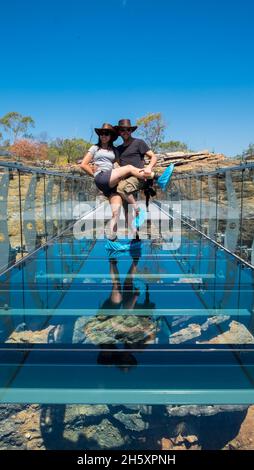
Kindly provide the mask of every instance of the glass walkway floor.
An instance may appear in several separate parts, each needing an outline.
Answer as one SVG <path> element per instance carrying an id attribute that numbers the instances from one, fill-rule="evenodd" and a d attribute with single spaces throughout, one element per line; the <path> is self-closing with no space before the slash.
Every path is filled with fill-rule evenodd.
<path id="1" fill-rule="evenodd" d="M 3 274 L 0 279 L 0 403 L 10 403 L 163 404 L 254 404 L 254 307 L 253 270 L 196 232 L 183 225 L 181 245 L 178 249 L 171 250 L 159 240 L 143 240 L 139 249 L 121 253 L 106 252 L 105 240 L 76 240 L 70 232 L 34 253 L 20 264 Z"/>

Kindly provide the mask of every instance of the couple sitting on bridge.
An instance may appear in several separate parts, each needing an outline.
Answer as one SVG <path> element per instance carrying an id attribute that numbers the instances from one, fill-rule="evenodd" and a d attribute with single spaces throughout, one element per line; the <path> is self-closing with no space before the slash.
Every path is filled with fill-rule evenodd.
<path id="1" fill-rule="evenodd" d="M 132 126 L 130 119 L 123 119 L 119 121 L 118 126 L 113 126 L 110 124 L 105 124 L 100 128 L 95 128 L 95 132 L 100 137 L 96 145 L 92 145 L 86 154 L 80 166 L 88 174 L 94 177 L 95 183 L 98 188 L 109 200 L 112 211 L 112 218 L 110 222 L 110 232 L 108 238 L 113 241 L 117 239 L 117 224 L 119 217 L 121 207 L 123 203 L 126 218 L 133 233 L 137 237 L 137 230 L 145 218 L 145 215 L 138 205 L 135 194 L 155 179 L 158 186 L 165 191 L 167 187 L 173 169 L 173 165 L 169 166 L 159 178 L 152 170 L 156 163 L 157 159 L 154 153 L 143 140 L 132 137 L 132 133 L 137 129 L 137 126 Z M 113 144 L 119 135 L 123 140 L 123 143 L 116 148 Z M 134 212 L 134 219 L 130 222 L 130 214 L 128 210 L 128 205 L 131 205 Z M 146 155 L 150 160 L 149 165 L 144 166 L 144 158 Z"/>

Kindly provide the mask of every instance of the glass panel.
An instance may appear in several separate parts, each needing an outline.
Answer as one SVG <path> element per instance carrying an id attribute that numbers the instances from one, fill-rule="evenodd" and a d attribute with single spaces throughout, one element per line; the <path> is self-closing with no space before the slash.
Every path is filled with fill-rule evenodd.
<path id="1" fill-rule="evenodd" d="M 201 182 L 200 193 L 200 228 L 203 233 L 208 234 L 209 221 L 210 207 L 209 191 L 208 184 L 208 176 L 204 176 L 200 177 Z"/>
<path id="2" fill-rule="evenodd" d="M 64 191 L 64 181 L 62 177 L 60 177 L 58 183 L 59 190 L 58 199 L 58 209 L 57 207 L 58 213 L 59 229 L 59 233 L 62 233 L 64 229 L 64 201 L 63 197 Z"/>
<path id="3" fill-rule="evenodd" d="M 73 221 L 74 221 L 80 218 L 80 194 L 81 190 L 80 179 L 74 178 L 73 181 Z"/>
<path id="4" fill-rule="evenodd" d="M 52 213 L 54 229 L 54 234 L 56 235 L 60 234 L 61 220 L 60 218 L 59 220 L 60 210 L 60 180 L 58 176 L 52 175 L 51 178 L 53 178 L 52 200 Z"/>
<path id="5" fill-rule="evenodd" d="M 226 185 L 226 177 L 225 173 L 218 173 L 217 176 L 217 228 L 216 241 L 224 246 L 225 232 L 227 215 L 228 207 L 228 197 Z"/>
<path id="6" fill-rule="evenodd" d="M 217 228 L 218 220 L 217 222 L 218 204 L 218 176 L 216 175 L 209 175 L 208 177 L 207 188 L 209 202 L 208 225 L 207 230 L 207 234 L 211 239 L 216 240 L 217 232 Z"/>
<path id="7" fill-rule="evenodd" d="M 253 265 L 254 265 L 254 168 L 244 169 L 243 180 L 243 190 L 242 213 L 242 217 L 241 221 L 242 231 L 241 235 L 242 237 L 242 242 L 241 257 Z"/>
<path id="8" fill-rule="evenodd" d="M 46 216 L 45 209 L 45 179 L 44 174 L 35 174 L 33 176 L 36 180 L 35 203 L 35 219 L 36 241 L 36 247 L 46 243 L 47 238 L 46 237 L 46 219 L 45 214 Z"/>
<path id="9" fill-rule="evenodd" d="M 190 195 L 191 199 L 190 205 L 191 204 L 190 210 L 191 224 L 196 227 L 199 221 L 200 214 L 199 213 L 200 193 L 200 180 L 194 176 L 190 178 L 191 180 L 191 191 Z"/>
<path id="10" fill-rule="evenodd" d="M 225 231 L 225 239 L 224 241 L 225 247 L 234 253 L 241 256 L 242 244 L 242 226 L 241 222 L 242 214 L 243 192 L 243 173 L 240 169 L 235 171 L 227 171 L 226 176 L 226 185 L 228 197 L 228 204 L 227 221 Z"/>
<path id="11" fill-rule="evenodd" d="M 47 240 L 48 240 L 55 236 L 57 232 L 56 227 L 54 223 L 54 209 L 53 202 L 54 180 L 54 176 L 52 175 L 45 175 L 45 210 L 46 214 Z"/>
<path id="12" fill-rule="evenodd" d="M 19 204 L 19 179 L 17 171 L 13 171 L 0 167 L 0 272 L 12 265 L 22 256 L 22 252 L 21 248 L 22 244 L 21 239 L 21 226 Z"/>

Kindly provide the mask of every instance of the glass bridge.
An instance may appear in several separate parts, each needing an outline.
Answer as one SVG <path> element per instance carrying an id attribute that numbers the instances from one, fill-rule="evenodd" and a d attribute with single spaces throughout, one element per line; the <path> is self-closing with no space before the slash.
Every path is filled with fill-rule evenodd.
<path id="1" fill-rule="evenodd" d="M 225 194 L 229 196 L 224 205 L 224 210 L 230 211 L 230 224 L 219 212 L 221 201 L 215 188 L 215 206 L 212 226 L 218 225 L 213 237 L 208 222 L 206 231 L 202 225 L 207 215 L 207 205 L 211 198 L 205 197 L 205 175 L 196 176 L 195 187 L 202 191 L 201 200 L 192 190 L 193 200 L 186 198 L 192 205 L 184 208 L 181 219 L 181 243 L 176 247 L 169 246 L 159 232 L 157 237 L 145 239 L 128 252 L 108 253 L 104 240 L 91 238 L 76 239 L 73 234 L 71 215 L 66 216 L 66 207 L 71 187 L 72 201 L 81 203 L 86 179 L 76 176 L 54 175 L 42 170 L 40 174 L 33 169 L 2 167 L 2 191 L 6 194 L 1 200 L 1 249 L 3 254 L 0 290 L 0 403 L 99 404 L 254 404 L 254 273 L 252 264 L 251 239 L 248 247 L 243 245 L 244 214 L 247 205 L 239 205 L 240 192 L 236 190 L 232 196 L 232 178 L 227 172 L 218 174 L 217 191 L 225 182 Z M 18 236 L 10 224 L 11 217 L 7 194 L 11 194 L 15 178 L 19 186 L 20 196 L 17 208 Z M 172 200 L 176 200 L 183 182 L 177 177 L 169 193 Z M 197 200 L 206 215 L 194 220 L 193 208 Z M 234 203 L 241 208 L 241 217 L 232 223 Z M 60 206 L 60 221 L 56 222 L 52 213 L 53 204 Z M 241 184 L 241 172 L 254 170 L 237 169 L 237 184 Z M 172 225 L 173 221 L 169 211 L 168 218 Z M 43 195 L 37 190 L 40 183 Z M 77 219 L 83 214 L 79 211 Z"/>

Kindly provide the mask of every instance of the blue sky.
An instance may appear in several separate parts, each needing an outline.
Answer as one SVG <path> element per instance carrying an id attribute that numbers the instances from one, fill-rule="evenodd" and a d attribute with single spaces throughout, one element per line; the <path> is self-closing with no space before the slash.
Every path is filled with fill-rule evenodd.
<path id="1" fill-rule="evenodd" d="M 254 0 L 202 0 L 74 0 L 70 1 L 62 0 L 14 0 L 10 1 L 0 0 L 1 21 L 0 36 L 1 41 L 0 68 L 0 116 L 14 110 L 33 117 L 36 122 L 35 135 L 45 130 L 50 137 L 90 137 L 92 128 L 106 122 L 116 123 L 120 118 L 129 117 L 133 121 L 149 112 L 162 112 L 167 125 L 166 139 L 183 140 L 193 149 L 207 148 L 230 155 L 240 152 L 254 141 L 254 39 L 253 34 Z"/>

